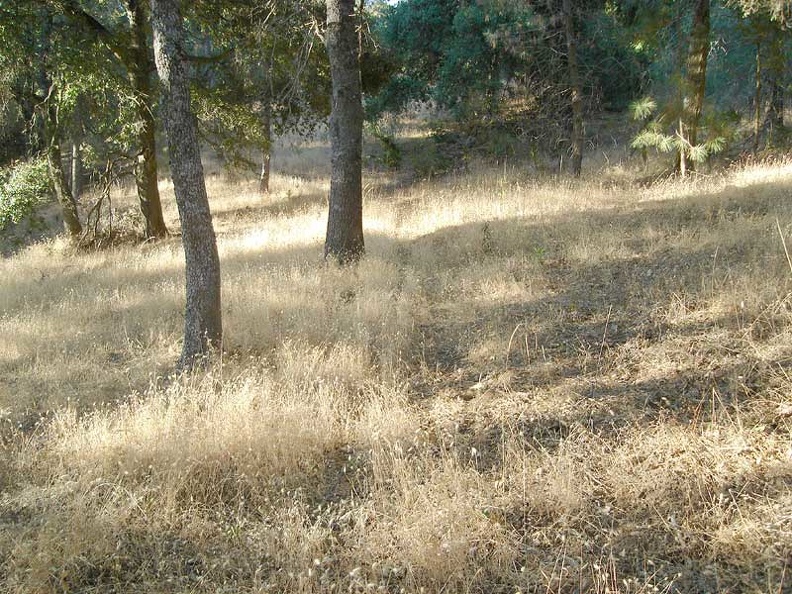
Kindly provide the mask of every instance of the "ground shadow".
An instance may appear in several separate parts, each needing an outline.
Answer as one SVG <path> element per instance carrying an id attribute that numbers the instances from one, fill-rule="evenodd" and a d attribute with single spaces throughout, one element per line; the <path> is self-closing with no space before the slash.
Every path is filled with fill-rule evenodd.
<path id="1" fill-rule="evenodd" d="M 762 235 L 706 235 L 711 227 L 731 221 L 780 218 L 783 228 L 791 222 L 786 187 L 729 190 L 701 198 L 641 203 L 636 206 L 546 216 L 539 222 L 528 217 L 489 221 L 483 222 L 444 229 L 414 240 L 397 240 L 383 234 L 369 233 L 369 258 L 418 279 L 422 311 L 418 313 L 405 369 L 413 407 L 429 406 L 445 398 L 461 404 L 454 422 L 456 456 L 484 475 L 496 475 L 503 462 L 500 448 L 506 438 L 520 438 L 527 449 L 551 453 L 575 431 L 584 430 L 615 441 L 626 427 L 651 427 L 661 421 L 683 425 L 711 422 L 715 413 L 750 404 L 766 394 L 770 365 L 789 366 L 792 350 L 778 349 L 775 360 L 764 360 L 751 351 L 749 340 L 765 341 L 786 330 L 791 319 L 782 311 L 760 335 L 734 312 L 696 318 L 696 309 L 706 307 L 727 271 L 741 267 L 757 249 L 766 251 L 772 240 Z M 654 558 L 665 573 L 683 575 L 677 585 L 687 591 L 717 591 L 717 572 L 736 571 L 729 559 L 708 559 L 704 551 L 693 559 L 671 524 L 647 523 L 641 533 L 615 529 L 647 519 L 632 510 L 621 510 L 619 517 L 609 516 L 613 552 L 619 575 L 646 576 L 645 567 L 630 567 L 617 553 L 623 547 L 646 552 L 629 555 L 625 559 Z M 319 245 L 228 254 L 221 263 L 225 268 L 254 274 L 259 264 L 264 275 L 297 261 L 324 268 Z M 482 299 L 463 288 L 469 271 L 486 262 L 496 269 L 508 260 L 515 283 L 533 283 L 537 288 L 524 299 Z M 517 508 L 504 510 L 501 521 L 520 538 L 521 554 L 558 555 L 559 543 L 533 545 L 525 519 L 538 517 Z M 322 491 L 343 499 L 349 486 L 333 484 L 350 458 L 366 452 L 330 452 Z M 684 359 L 664 368 L 642 369 L 633 354 L 667 347 L 683 352 Z M 570 256 L 569 244 L 599 246 L 609 238 L 630 231 L 631 239 L 610 254 L 590 258 Z M 483 361 L 474 354 L 483 337 L 496 337 L 506 346 L 512 336 L 527 349 L 504 348 L 496 359 Z M 158 297 L 153 291 L 138 302 L 119 306 L 117 315 L 136 319 L 156 305 Z M 538 396 L 556 393 L 572 405 L 524 416 Z M 277 302 L 283 316 L 297 315 L 312 307 L 309 318 L 331 315 L 322 305 Z M 159 272 L 131 271 L 128 282 L 149 285 L 178 272 L 175 267 Z M 77 291 L 88 282 L 78 271 L 62 271 L 59 283 Z M 762 479 L 745 472 L 724 488 L 762 490 L 754 485 Z M 74 329 L 65 324 L 41 340 L 62 343 L 68 347 Z M 339 307 L 355 307 L 355 295 L 339 288 L 339 294 L 322 296 Z M 255 216 L 269 217 L 299 210 L 306 205 L 297 199 L 279 211 L 263 207 Z M 507 398 L 517 403 L 508 414 L 488 412 Z M 23 281 L 23 290 L 33 292 L 44 279 L 34 275 Z M 583 527 L 593 541 L 603 536 L 601 526 Z M 569 528 L 553 517 L 539 519 L 563 532 Z M 78 394 L 89 379 L 74 377 L 72 387 Z M 783 484 L 789 484 L 788 468 L 778 470 Z M 788 426 L 780 424 L 762 431 L 790 431 Z M 442 263 L 449 278 L 440 279 L 437 264 Z M 677 299 L 680 315 L 667 314 Z M 433 261 L 425 258 L 433 251 L 443 252 Z M 602 551 L 595 548 L 585 554 L 592 557 Z M 673 241 L 678 234 L 694 240 Z M 263 311 L 272 305 L 266 302 L 257 305 Z M 518 235 L 522 241 L 501 240 Z"/>

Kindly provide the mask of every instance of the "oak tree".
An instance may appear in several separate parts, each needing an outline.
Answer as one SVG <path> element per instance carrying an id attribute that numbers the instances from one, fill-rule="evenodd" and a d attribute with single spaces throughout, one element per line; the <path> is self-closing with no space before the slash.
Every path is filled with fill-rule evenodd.
<path id="1" fill-rule="evenodd" d="M 191 369 L 213 350 L 221 348 L 222 332 L 220 264 L 202 167 L 196 122 L 191 106 L 189 73 L 183 44 L 184 34 L 180 0 L 152 0 L 151 6 L 156 66 L 161 84 L 164 103 L 163 117 L 168 143 L 171 173 L 182 227 L 182 239 L 185 255 L 186 299 L 184 340 L 179 369 Z"/>
<path id="2" fill-rule="evenodd" d="M 148 9 L 146 0 L 123 0 L 119 6 L 111 7 L 97 5 L 113 15 L 114 11 L 124 16 L 115 18 L 113 24 L 106 23 L 110 17 L 90 12 L 76 0 L 61 0 L 58 5 L 65 15 L 90 34 L 97 38 L 109 51 L 123 70 L 133 99 L 131 103 L 133 112 L 127 116 L 134 120 L 131 127 L 135 130 L 133 153 L 135 177 L 140 208 L 144 218 L 146 238 L 161 238 L 169 234 L 164 220 L 158 186 L 158 173 L 156 143 L 156 92 L 151 80 L 154 72 L 153 50 L 150 42 Z"/>

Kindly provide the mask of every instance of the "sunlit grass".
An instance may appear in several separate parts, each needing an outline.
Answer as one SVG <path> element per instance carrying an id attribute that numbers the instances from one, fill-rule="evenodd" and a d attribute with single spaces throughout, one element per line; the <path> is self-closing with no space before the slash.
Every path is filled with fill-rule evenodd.
<path id="1" fill-rule="evenodd" d="M 365 197 L 367 256 L 356 269 L 340 269 L 322 262 L 328 184 L 319 143 L 296 156 L 283 154 L 268 197 L 257 194 L 254 183 L 210 174 L 207 180 L 223 268 L 224 351 L 208 370 L 185 377 L 171 377 L 182 331 L 183 267 L 180 239 L 80 252 L 59 239 L 32 246 L 0 262 L 0 580 L 9 592 L 129 591 L 144 592 L 516 592 L 785 591 L 792 534 L 792 452 L 790 448 L 792 331 L 791 271 L 784 249 L 792 231 L 791 170 L 788 161 L 752 165 L 692 181 L 672 180 L 646 187 L 590 176 L 580 181 L 531 178 L 516 168 L 473 166 L 466 172 L 395 188 L 393 174 L 367 175 Z M 177 227 L 170 186 L 162 182 L 168 224 Z M 113 199 L 119 209 L 135 206 L 129 189 Z"/>

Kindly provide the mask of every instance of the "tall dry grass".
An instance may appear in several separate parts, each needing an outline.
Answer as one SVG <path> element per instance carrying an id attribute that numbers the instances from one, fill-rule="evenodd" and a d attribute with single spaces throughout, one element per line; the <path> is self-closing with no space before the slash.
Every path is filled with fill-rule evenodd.
<path id="1" fill-rule="evenodd" d="M 179 352 L 183 282 L 179 240 L 77 253 L 58 240 L 37 245 L 0 262 L 0 414 L 3 427 L 0 454 L 0 590 L 19 592 L 791 592 L 789 566 L 792 538 L 792 444 L 790 268 L 784 249 L 792 228 L 792 164 L 786 161 L 748 166 L 693 182 L 670 181 L 646 188 L 624 183 L 622 171 L 577 181 L 530 179 L 514 168 L 480 169 L 405 186 L 386 176 L 370 177 L 365 187 L 367 258 L 354 270 L 321 264 L 327 181 L 307 153 L 283 163 L 267 199 L 254 194 L 254 185 L 210 175 L 209 188 L 222 258 L 226 339 L 222 360 L 204 373 L 178 378 L 167 376 Z"/>

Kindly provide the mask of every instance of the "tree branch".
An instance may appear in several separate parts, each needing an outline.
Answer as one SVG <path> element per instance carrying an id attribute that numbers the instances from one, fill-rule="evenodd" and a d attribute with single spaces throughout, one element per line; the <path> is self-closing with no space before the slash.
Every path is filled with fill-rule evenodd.
<path id="1" fill-rule="evenodd" d="M 128 65 L 131 58 L 129 54 L 128 49 L 131 45 L 128 38 L 128 32 L 114 32 L 107 27 L 100 21 L 81 7 L 77 0 L 56 0 L 55 5 L 68 17 L 77 22 L 97 37 L 123 65 Z M 119 38 L 122 40 L 119 44 Z"/>

